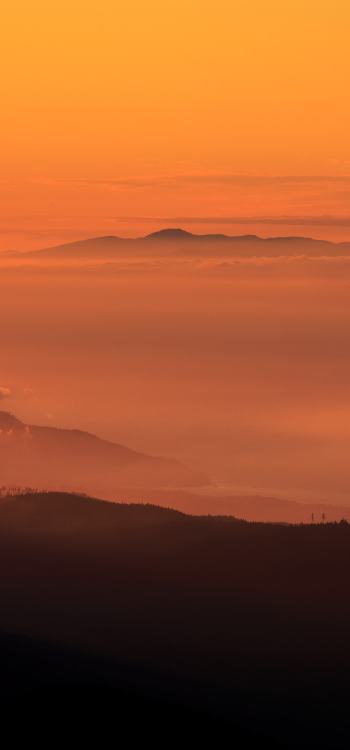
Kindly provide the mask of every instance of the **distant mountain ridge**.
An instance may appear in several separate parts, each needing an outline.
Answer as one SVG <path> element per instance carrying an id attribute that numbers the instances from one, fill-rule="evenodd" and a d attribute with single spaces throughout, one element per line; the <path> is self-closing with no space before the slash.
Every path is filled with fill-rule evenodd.
<path id="1" fill-rule="evenodd" d="M 44 258 L 56 260 L 99 258 L 111 259 L 120 257 L 147 256 L 152 248 L 153 253 L 162 257 L 181 257 L 182 253 L 189 256 L 226 255 L 284 255 L 302 254 L 319 256 L 325 253 L 336 256 L 350 255 L 350 242 L 337 243 L 300 236 L 262 237 L 254 234 L 242 235 L 228 235 L 221 233 L 196 234 L 179 227 L 165 228 L 137 238 L 124 238 L 112 235 L 89 238 L 24 253 L 12 253 L 15 258 Z M 11 253 L 2 253 L 0 257 L 9 258 Z"/>
<path id="2" fill-rule="evenodd" d="M 155 489 L 150 493 L 146 491 L 125 491 L 121 490 L 110 499 L 117 500 L 126 496 L 129 502 L 157 503 L 160 507 L 173 508 L 181 512 L 197 516 L 207 515 L 211 516 L 232 517 L 250 522 L 303 524 L 346 521 L 350 522 L 350 506 L 331 504 L 321 500 L 305 501 L 297 501 L 290 499 L 282 499 L 277 496 L 259 495 L 244 495 L 234 494 L 212 495 L 207 492 L 200 494 L 193 490 L 164 491 Z"/>
<path id="3" fill-rule="evenodd" d="M 62 429 L 54 427 L 29 425 L 22 422 L 13 415 L 5 411 L 0 411 L 0 484 L 8 486 L 28 486 L 55 489 L 71 489 L 98 492 L 122 484 L 127 487 L 198 486 L 210 482 L 206 476 L 189 468 L 180 462 L 172 459 L 151 456 L 100 438 L 90 433 L 79 430 Z"/>
<path id="4" fill-rule="evenodd" d="M 291 241 L 322 242 L 328 244 L 337 244 L 327 241 L 322 241 L 307 237 L 301 236 L 287 236 L 263 238 L 255 234 L 233 235 L 227 235 L 223 233 L 212 233 L 198 234 L 190 232 L 181 228 L 165 228 L 148 234 L 144 237 L 138 238 L 138 241 L 146 240 L 183 241 L 225 241 L 223 242 L 248 241 L 268 242 L 277 241 Z"/>

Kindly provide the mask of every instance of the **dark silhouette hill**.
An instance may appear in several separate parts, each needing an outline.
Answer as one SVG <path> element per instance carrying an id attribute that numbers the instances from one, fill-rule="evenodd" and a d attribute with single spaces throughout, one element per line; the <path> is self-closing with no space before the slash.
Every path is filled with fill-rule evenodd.
<path id="1" fill-rule="evenodd" d="M 101 259 L 110 260 L 121 258 L 142 257 L 175 257 L 184 255 L 188 257 L 231 257 L 242 256 L 251 257 L 260 256 L 273 257 L 287 255 L 318 257 L 328 255 L 336 257 L 350 255 L 350 243 L 337 243 L 300 236 L 286 236 L 262 238 L 256 235 L 227 235 L 219 233 L 197 235 L 180 228 L 166 228 L 138 238 L 122 238 L 115 236 L 105 236 L 86 239 L 16 255 L 16 256 L 30 259 L 73 260 Z"/>
<path id="2" fill-rule="evenodd" d="M 207 483 L 207 478 L 174 460 L 148 456 L 125 447 L 99 438 L 92 434 L 78 430 L 71 430 L 25 424 L 8 412 L 0 411 L 0 483 L 9 487 L 15 485 L 48 488 L 101 490 L 115 486 L 142 486 L 146 487 L 167 486 L 187 486 Z"/>
<path id="3" fill-rule="evenodd" d="M 0 504 L 0 653 L 6 668 L 1 681 L 6 713 L 41 706 L 56 717 L 59 727 L 68 726 L 70 714 L 91 723 L 86 710 L 96 706 L 92 719 L 101 722 L 105 710 L 108 725 L 125 726 L 120 710 L 133 727 L 139 717 L 145 734 L 186 731 L 198 733 L 228 731 L 235 747 L 297 747 L 345 748 L 349 737 L 348 694 L 350 605 L 347 592 L 350 569 L 350 526 L 346 523 L 297 526 L 247 523 L 220 517 L 193 517 L 152 506 L 116 505 L 66 494 L 50 493 L 3 498 Z M 154 721 L 153 731 L 145 721 L 149 711 Z M 162 723 L 162 706 L 167 723 Z M 6 679 L 10 671 L 10 692 Z"/>
<path id="4" fill-rule="evenodd" d="M 64 493 L 56 493 L 25 492 L 18 494 L 9 494 L 0 499 L 0 513 L 2 530 L 13 531 L 24 534 L 48 534 L 52 532 L 75 537 L 78 532 L 95 536 L 108 533 L 113 535 L 123 527 L 133 526 L 138 527 L 186 523 L 189 517 L 184 514 L 174 510 L 149 504 L 125 503 L 111 503 L 106 501 L 94 499 L 84 495 Z"/>

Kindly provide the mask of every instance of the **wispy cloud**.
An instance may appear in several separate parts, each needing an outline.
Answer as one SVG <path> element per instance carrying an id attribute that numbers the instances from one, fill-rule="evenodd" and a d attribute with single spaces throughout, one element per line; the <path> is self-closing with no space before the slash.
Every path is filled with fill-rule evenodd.
<path id="1" fill-rule="evenodd" d="M 261 187 L 288 186 L 295 187 L 299 185 L 336 183 L 341 184 L 350 184 L 350 175 L 240 175 L 228 173 L 214 173 L 200 174 L 185 174 L 104 178 L 62 178 L 49 181 L 58 184 L 67 184 L 92 185 L 104 187 L 114 187 L 122 189 L 140 189 L 162 187 L 174 187 L 188 184 L 207 185 L 217 185 L 243 187 Z"/>
<path id="2" fill-rule="evenodd" d="M 296 226 L 345 227 L 350 227 L 350 216 L 314 215 L 297 216 L 293 215 L 257 216 L 221 216 L 188 216 L 154 217 L 137 216 L 115 217 L 117 221 L 123 222 L 152 223 L 167 224 L 176 225 L 181 224 L 236 225 L 273 225 Z"/>

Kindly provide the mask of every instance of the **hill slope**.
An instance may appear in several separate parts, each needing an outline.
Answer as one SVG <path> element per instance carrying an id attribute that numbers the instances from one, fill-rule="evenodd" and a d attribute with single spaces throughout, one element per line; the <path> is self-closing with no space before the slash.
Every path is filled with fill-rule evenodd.
<path id="1" fill-rule="evenodd" d="M 206 483 L 206 478 L 174 460 L 152 457 L 99 438 L 92 434 L 81 431 L 26 425 L 7 412 L 1 411 L 0 416 L 0 483 L 4 485 L 37 486 L 44 489 L 48 488 L 75 489 L 97 491 L 114 486 L 143 486 L 147 487 L 166 486 L 196 485 Z"/>

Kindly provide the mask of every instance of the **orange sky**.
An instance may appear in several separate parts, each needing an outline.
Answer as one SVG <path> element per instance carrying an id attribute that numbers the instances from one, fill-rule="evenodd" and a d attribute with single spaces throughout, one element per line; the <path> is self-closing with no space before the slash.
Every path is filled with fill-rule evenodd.
<path id="1" fill-rule="evenodd" d="M 205 0 L 104 0 L 18 1 L 2 6 L 0 31 L 1 107 L 0 249 L 28 249 L 93 234 L 108 233 L 131 235 L 174 223 L 199 231 L 222 230 L 235 234 L 250 231 L 266 234 L 298 233 L 350 240 L 350 144 L 349 56 L 350 6 L 347 0 L 219 0 L 210 3 Z"/>

